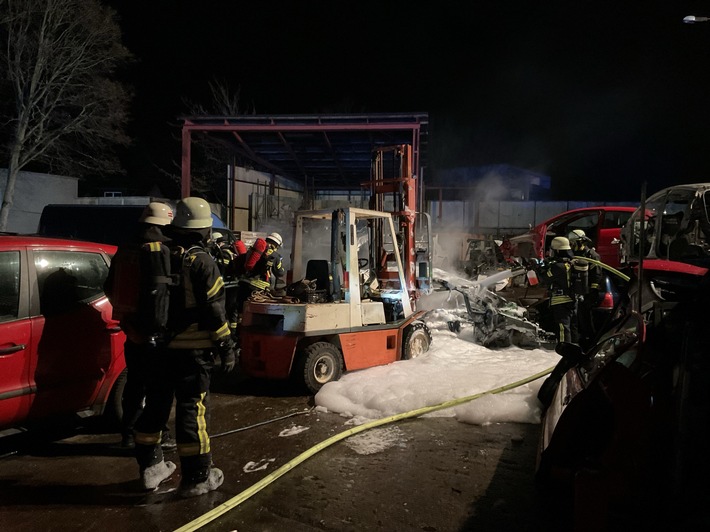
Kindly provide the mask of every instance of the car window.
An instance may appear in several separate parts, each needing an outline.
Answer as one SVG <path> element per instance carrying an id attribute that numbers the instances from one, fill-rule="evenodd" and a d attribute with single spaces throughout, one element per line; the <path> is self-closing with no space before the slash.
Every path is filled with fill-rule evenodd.
<path id="1" fill-rule="evenodd" d="M 564 217 L 552 223 L 548 229 L 548 231 L 558 236 L 567 236 L 568 233 L 574 229 L 581 229 L 586 230 L 597 227 L 599 216 L 597 210 L 592 213 L 582 214 L 576 214 L 572 216 Z"/>
<path id="2" fill-rule="evenodd" d="M 20 255 L 19 251 L 7 251 L 5 252 L 0 252 L 0 322 L 5 322 L 14 320 L 19 317 L 20 275 Z"/>
<path id="3" fill-rule="evenodd" d="M 88 252 L 60 251 L 35 251 L 34 257 L 37 274 L 41 313 L 47 315 L 65 312 L 73 308 L 79 303 L 86 303 L 103 295 L 103 285 L 108 273 L 108 267 L 101 254 Z"/>
<path id="4" fill-rule="evenodd" d="M 619 228 L 625 225 L 631 216 L 632 212 L 626 211 L 607 211 L 604 216 L 602 223 L 602 228 L 606 229 Z"/>

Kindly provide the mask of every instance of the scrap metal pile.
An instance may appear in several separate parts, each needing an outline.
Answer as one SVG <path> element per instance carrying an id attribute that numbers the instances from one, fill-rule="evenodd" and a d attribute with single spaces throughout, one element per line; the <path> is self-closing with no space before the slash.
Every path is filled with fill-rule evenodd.
<path id="1" fill-rule="evenodd" d="M 472 281 L 470 285 L 457 286 L 444 279 L 433 279 L 444 288 L 462 294 L 465 305 L 465 315 L 460 308 L 453 312 L 473 326 L 473 338 L 475 342 L 486 347 L 506 347 L 512 345 L 528 348 L 538 347 L 544 344 L 554 343 L 554 336 L 529 319 L 527 309 L 505 299 L 490 288 L 513 277 L 527 273 L 524 268 L 513 270 L 504 270 L 478 281 Z M 448 323 L 450 331 L 459 333 L 461 329 L 461 320 L 453 320 Z"/>

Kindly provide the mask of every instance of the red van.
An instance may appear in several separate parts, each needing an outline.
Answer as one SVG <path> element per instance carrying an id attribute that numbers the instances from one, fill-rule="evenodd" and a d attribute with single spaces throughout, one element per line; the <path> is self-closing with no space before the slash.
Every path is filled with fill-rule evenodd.
<path id="1" fill-rule="evenodd" d="M 103 286 L 115 247 L 110 245 L 68 240 L 3 234 L 0 238 L 0 436 L 10 434 L 36 421 L 67 414 L 92 415 L 110 413 L 120 417 L 122 392 L 125 381 L 125 363 L 123 353 L 125 337 L 116 321 L 112 319 L 112 308 L 103 292 Z"/>

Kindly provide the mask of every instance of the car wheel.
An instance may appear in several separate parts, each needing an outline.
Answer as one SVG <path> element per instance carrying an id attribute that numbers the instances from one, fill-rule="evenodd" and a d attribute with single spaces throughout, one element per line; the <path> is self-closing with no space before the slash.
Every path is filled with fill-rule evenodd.
<path id="1" fill-rule="evenodd" d="M 299 360 L 298 374 L 306 388 L 310 392 L 314 394 L 318 392 L 322 386 L 328 382 L 335 381 L 341 377 L 343 370 L 343 360 L 339 350 L 336 346 L 328 342 L 317 342 L 305 348 Z"/>
<path id="2" fill-rule="evenodd" d="M 406 360 L 415 358 L 427 352 L 431 344 L 432 339 L 430 331 L 424 322 L 416 320 L 405 328 L 402 351 L 402 359 Z"/>
<path id="3" fill-rule="evenodd" d="M 104 415 L 110 423 L 119 425 L 123 417 L 123 396 L 127 379 L 127 369 L 124 369 L 117 378 L 114 384 L 106 404 L 104 411 Z"/>

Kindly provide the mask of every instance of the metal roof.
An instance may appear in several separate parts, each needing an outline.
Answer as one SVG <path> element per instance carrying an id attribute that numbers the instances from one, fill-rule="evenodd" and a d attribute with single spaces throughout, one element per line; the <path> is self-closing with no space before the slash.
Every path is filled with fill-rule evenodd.
<path id="1" fill-rule="evenodd" d="M 412 145 L 414 159 L 413 168 L 417 176 L 421 174 L 421 169 L 426 166 L 426 151 L 428 140 L 428 113 L 391 113 L 385 114 L 291 115 L 268 116 L 262 115 L 228 116 L 199 116 L 183 117 L 182 197 L 189 195 L 190 175 L 190 154 L 193 133 L 200 132 L 215 136 L 231 147 L 240 164 L 247 164 L 259 170 L 280 175 L 295 180 L 314 190 L 355 190 L 370 179 L 372 152 L 374 148 L 404 144 Z"/>

